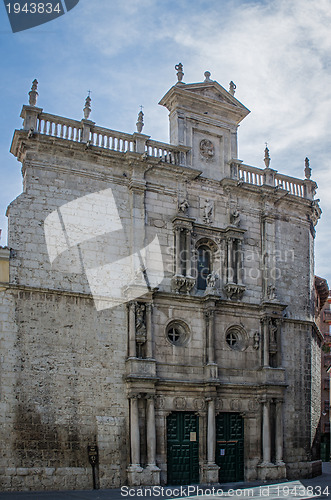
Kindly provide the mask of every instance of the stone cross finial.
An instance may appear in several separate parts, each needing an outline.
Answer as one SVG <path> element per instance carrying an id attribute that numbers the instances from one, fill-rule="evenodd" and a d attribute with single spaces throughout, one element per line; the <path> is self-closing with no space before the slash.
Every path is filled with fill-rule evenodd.
<path id="1" fill-rule="evenodd" d="M 182 63 L 180 63 L 176 65 L 175 68 L 177 71 L 177 73 L 178 83 L 182 83 L 182 80 L 184 75 L 183 71 L 183 67 Z"/>
<path id="2" fill-rule="evenodd" d="M 88 120 L 91 112 L 91 104 L 90 91 L 88 91 L 88 95 L 85 102 L 85 107 L 83 109 L 84 115 L 84 119 L 87 120 Z"/>
<path id="3" fill-rule="evenodd" d="M 266 168 L 269 168 L 270 162 L 271 160 L 269 154 L 269 150 L 267 144 L 266 142 L 266 147 L 264 153 L 265 151 L 264 162 L 266 166 Z"/>
<path id="4" fill-rule="evenodd" d="M 39 95 L 37 91 L 38 82 L 36 79 L 32 82 L 32 86 L 30 91 L 28 95 L 29 95 L 29 105 L 32 106 L 36 106 L 37 102 L 37 96 Z"/>
<path id="5" fill-rule="evenodd" d="M 229 85 L 229 93 L 233 96 L 234 96 L 236 88 L 236 85 L 232 80 Z"/>
<path id="6" fill-rule="evenodd" d="M 211 73 L 208 71 L 207 70 L 204 74 L 205 78 L 204 82 L 206 83 L 211 82 L 210 75 L 211 77 Z"/>
<path id="7" fill-rule="evenodd" d="M 305 177 L 306 179 L 310 179 L 311 178 L 311 174 L 312 168 L 311 170 L 310 165 L 308 157 L 306 157 L 305 160 Z"/>
<path id="8" fill-rule="evenodd" d="M 144 124 L 143 120 L 144 114 L 142 110 L 142 106 L 141 105 L 141 110 L 138 115 L 138 119 L 136 123 L 137 131 L 139 133 L 141 133 L 144 126 Z"/>

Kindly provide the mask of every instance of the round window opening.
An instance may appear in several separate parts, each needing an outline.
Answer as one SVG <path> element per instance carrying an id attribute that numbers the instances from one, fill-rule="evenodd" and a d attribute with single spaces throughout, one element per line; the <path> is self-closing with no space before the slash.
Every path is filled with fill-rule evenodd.
<path id="1" fill-rule="evenodd" d="M 238 335 L 236 333 L 232 332 L 231 332 L 226 335 L 226 340 L 229 346 L 233 348 L 238 344 Z"/>
<path id="2" fill-rule="evenodd" d="M 179 346 L 184 345 L 187 341 L 189 336 L 188 332 L 188 328 L 187 325 L 182 322 L 176 321 L 174 321 L 168 324 L 166 331 L 166 335 L 168 340 L 172 345 Z"/>
<path id="3" fill-rule="evenodd" d="M 225 337 L 226 342 L 230 348 L 234 350 L 241 351 L 245 350 L 247 346 L 247 342 L 246 335 L 244 330 L 238 327 L 232 327 L 227 330 Z"/>

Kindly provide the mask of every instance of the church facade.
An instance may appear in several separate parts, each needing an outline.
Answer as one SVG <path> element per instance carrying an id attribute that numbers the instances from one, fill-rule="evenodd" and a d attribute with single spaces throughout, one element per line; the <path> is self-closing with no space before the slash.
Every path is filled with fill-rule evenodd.
<path id="1" fill-rule="evenodd" d="M 90 97 L 86 101 L 83 120 L 77 121 L 47 113 L 37 106 L 37 81 L 33 82 L 28 105 L 22 108 L 23 128 L 15 131 L 11 151 L 22 165 L 23 191 L 8 207 L 8 247 L 0 248 L 1 412 L 2 454 L 0 465 L 2 490 L 92 488 L 92 480 L 103 489 L 125 485 L 210 484 L 245 480 L 310 477 L 322 472 L 317 450 L 320 413 L 321 335 L 314 321 L 314 237 L 320 209 L 314 198 L 316 187 L 306 158 L 304 180 L 283 175 L 270 167 L 269 150 L 265 148 L 265 168 L 250 167 L 237 158 L 237 128 L 250 111 L 236 99 L 233 81 L 228 92 L 206 72 L 202 83 L 184 84 L 182 64 L 176 65 L 178 81 L 159 102 L 169 110 L 170 144 L 158 142 L 143 133 L 143 112 L 139 113 L 136 133 L 128 134 L 96 126 L 90 119 Z"/>

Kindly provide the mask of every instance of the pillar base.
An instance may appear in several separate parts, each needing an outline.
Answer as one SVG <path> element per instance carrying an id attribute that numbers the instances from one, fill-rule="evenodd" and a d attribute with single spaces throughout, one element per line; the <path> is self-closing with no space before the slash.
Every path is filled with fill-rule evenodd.
<path id="1" fill-rule="evenodd" d="M 285 464 L 280 465 L 276 465 L 271 463 L 263 463 L 257 466 L 257 475 L 258 479 L 263 481 L 268 480 L 282 479 L 286 479 L 286 469 Z"/>
<path id="2" fill-rule="evenodd" d="M 203 473 L 204 477 L 203 482 L 206 484 L 212 484 L 219 483 L 219 471 L 220 467 L 218 465 L 214 464 L 205 464 L 203 467 Z"/>
<path id="3" fill-rule="evenodd" d="M 152 486 L 160 484 L 160 469 L 155 465 L 149 465 L 144 469 L 139 466 L 134 465 L 127 468 L 128 486 Z"/>

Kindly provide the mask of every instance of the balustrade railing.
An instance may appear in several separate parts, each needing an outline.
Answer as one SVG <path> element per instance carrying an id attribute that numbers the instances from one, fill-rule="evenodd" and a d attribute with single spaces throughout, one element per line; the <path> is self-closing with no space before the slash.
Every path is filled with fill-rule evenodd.
<path id="1" fill-rule="evenodd" d="M 241 181 L 260 186 L 263 185 L 263 172 L 262 170 L 255 167 L 240 164 L 238 168 L 238 176 Z"/>
<path id="2" fill-rule="evenodd" d="M 93 126 L 91 130 L 90 137 L 90 144 L 96 146 L 103 148 L 120 152 L 135 151 L 135 143 L 132 135 L 104 128 L 98 127 Z"/>
<path id="3" fill-rule="evenodd" d="M 272 179 L 272 183 L 267 184 L 283 189 L 287 191 L 291 194 L 300 197 L 305 197 L 305 186 L 304 181 L 296 178 L 281 174 L 275 173 Z M 242 164 L 238 164 L 238 172 L 237 177 L 239 181 L 259 186 L 266 184 L 265 176 L 267 169 L 263 170 L 256 167 L 251 166 Z M 273 172 L 270 169 L 269 172 Z"/>
<path id="4" fill-rule="evenodd" d="M 301 197 L 305 197 L 304 188 L 304 181 L 291 177 L 281 174 L 276 173 L 275 178 L 275 186 L 283 189 L 287 191 L 291 194 Z"/>
<path id="5" fill-rule="evenodd" d="M 91 122 L 73 120 L 42 112 L 38 115 L 36 130 L 38 133 L 46 135 L 76 142 L 88 142 L 90 145 L 109 150 L 123 153 L 140 151 L 144 151 L 144 146 L 141 150 L 137 146 L 136 140 L 137 134 L 128 134 L 96 126 Z M 270 169 L 263 169 L 243 164 L 235 161 L 231 165 L 231 176 L 239 181 L 258 186 L 267 185 L 280 188 L 295 196 L 302 197 L 307 197 L 307 193 L 305 189 L 305 181 L 284 175 L 278 173 Z M 190 148 L 183 146 L 173 146 L 169 144 L 153 140 L 147 139 L 145 145 L 145 154 L 162 162 L 175 165 L 187 165 L 187 158 Z M 140 136 L 143 138 L 147 136 Z"/>
<path id="6" fill-rule="evenodd" d="M 81 142 L 83 138 L 84 122 L 69 119 L 46 113 L 40 113 L 37 119 L 37 126 L 36 131 L 41 134 L 77 142 Z M 135 152 L 137 148 L 134 135 L 121 132 L 88 124 L 89 128 L 89 132 L 86 139 L 90 145 L 114 151 L 126 153 L 127 152 Z M 168 164 L 185 165 L 187 152 L 189 148 L 179 146 L 175 147 L 166 143 L 150 140 L 146 140 L 145 153 L 150 156 Z"/>
<path id="7" fill-rule="evenodd" d="M 39 114 L 37 121 L 37 131 L 42 134 L 65 139 L 77 142 L 81 141 L 81 134 L 82 126 L 81 122 L 74 120 L 69 119 L 46 113 Z"/>

